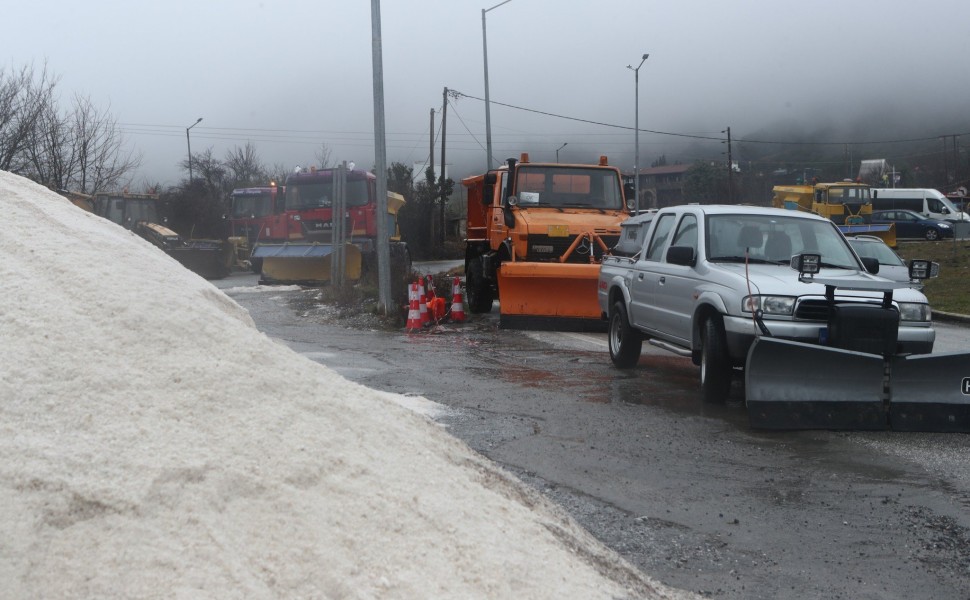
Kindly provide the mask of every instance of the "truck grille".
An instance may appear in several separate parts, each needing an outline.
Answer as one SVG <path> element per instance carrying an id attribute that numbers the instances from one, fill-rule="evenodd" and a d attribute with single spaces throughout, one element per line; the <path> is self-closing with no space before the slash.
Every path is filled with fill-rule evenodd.
<path id="1" fill-rule="evenodd" d="M 530 235 L 526 260 L 540 262 L 551 262 L 556 261 L 565 253 L 576 238 L 576 236 L 564 237 L 552 237 L 544 235 Z M 589 263 L 590 242 L 585 242 L 572 252 L 566 262 L 571 263 Z M 612 248 L 619 240 L 619 235 L 612 236 L 600 236 L 607 247 Z M 597 259 L 602 257 L 602 249 L 594 242 L 594 253 Z"/>
<path id="2" fill-rule="evenodd" d="M 829 320 L 831 309 L 827 300 L 823 299 L 807 299 L 799 302 L 795 310 L 794 318 L 800 320 L 826 322 Z M 877 303 L 857 302 L 848 302 L 841 300 L 836 300 L 840 304 L 875 304 Z"/>

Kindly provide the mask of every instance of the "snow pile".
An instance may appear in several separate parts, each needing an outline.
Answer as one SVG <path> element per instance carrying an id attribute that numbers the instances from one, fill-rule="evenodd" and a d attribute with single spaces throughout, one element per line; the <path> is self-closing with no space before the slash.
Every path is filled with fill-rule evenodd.
<path id="1" fill-rule="evenodd" d="M 0 171 L 0 202 L 5 220 L 0 233 L 0 587 L 0 597 L 427 598 L 573 598 L 682 597 L 638 573 L 545 500 L 481 458 L 429 420 L 302 357 L 256 331 L 247 312 L 215 288 L 130 232 L 72 206 L 67 200 L 19 177 Z"/>

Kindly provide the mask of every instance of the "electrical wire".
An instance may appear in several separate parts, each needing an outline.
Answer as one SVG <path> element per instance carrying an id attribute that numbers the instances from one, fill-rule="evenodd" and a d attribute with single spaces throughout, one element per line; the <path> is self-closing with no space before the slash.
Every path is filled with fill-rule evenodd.
<path id="1" fill-rule="evenodd" d="M 811 145 L 862 145 L 908 143 L 939 140 L 940 135 L 918 138 L 887 140 L 863 141 L 784 141 L 751 139 L 735 140 L 737 144 Z M 626 130 L 635 130 L 635 127 L 626 126 L 567 116 L 540 110 L 527 108 L 500 102 L 489 100 L 490 104 L 494 104 L 517 110 L 572 121 Z M 727 138 L 651 130 L 640 128 L 641 132 L 682 138 L 717 141 L 725 141 Z M 464 97 L 484 102 L 484 99 L 453 90 L 457 94 Z M 950 134 L 956 136 L 970 135 L 970 131 L 966 133 Z"/>

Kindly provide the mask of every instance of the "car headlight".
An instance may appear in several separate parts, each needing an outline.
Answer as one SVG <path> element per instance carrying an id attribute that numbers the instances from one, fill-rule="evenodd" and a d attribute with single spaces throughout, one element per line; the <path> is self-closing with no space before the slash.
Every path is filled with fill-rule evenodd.
<path id="1" fill-rule="evenodd" d="M 795 303 L 795 297 L 787 296 L 769 296 L 753 295 L 744 297 L 742 304 L 742 311 L 750 313 L 754 312 L 760 309 L 765 315 L 792 315 Z"/>
<path id="2" fill-rule="evenodd" d="M 932 315 L 930 305 L 923 303 L 908 303 L 900 302 L 898 306 L 900 313 L 900 320 L 905 321 L 926 322 L 930 321 Z"/>
<path id="3" fill-rule="evenodd" d="M 951 227 L 949 224 L 941 223 L 940 222 L 939 227 L 942 229 L 950 229 Z"/>

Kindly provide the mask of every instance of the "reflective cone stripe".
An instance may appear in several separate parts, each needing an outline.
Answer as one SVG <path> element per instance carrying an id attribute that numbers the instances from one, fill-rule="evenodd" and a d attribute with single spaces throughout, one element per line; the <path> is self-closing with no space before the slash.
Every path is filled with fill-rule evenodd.
<path id="1" fill-rule="evenodd" d="M 455 277 L 453 283 L 452 298 L 452 302 L 450 310 L 451 314 L 451 320 L 454 322 L 465 322 L 465 315 L 463 303 L 463 297 L 461 291 L 460 281 L 458 277 Z"/>
<path id="2" fill-rule="evenodd" d="M 431 319 L 430 315 L 427 309 L 427 299 L 422 279 L 419 278 L 418 289 L 420 318 L 422 326 L 426 326 L 430 325 Z"/>
<path id="3" fill-rule="evenodd" d="M 417 295 L 417 284 L 411 284 L 409 287 L 409 309 L 406 327 L 409 332 L 421 328 L 422 326 L 419 304 L 419 299 Z"/>

